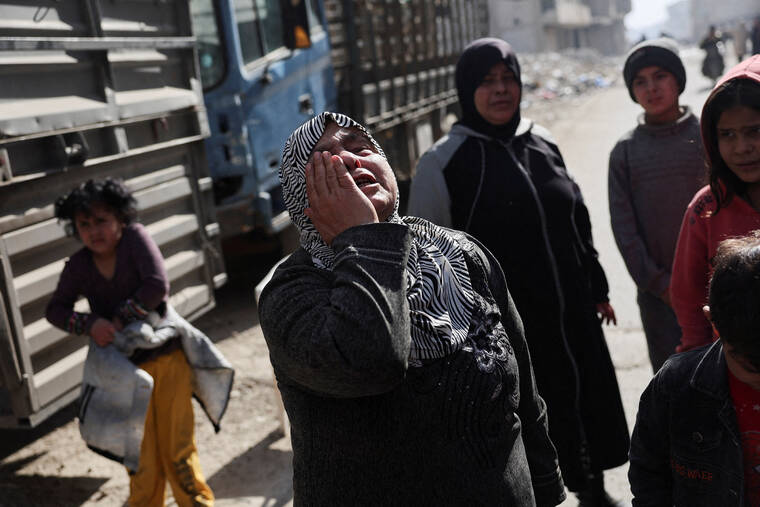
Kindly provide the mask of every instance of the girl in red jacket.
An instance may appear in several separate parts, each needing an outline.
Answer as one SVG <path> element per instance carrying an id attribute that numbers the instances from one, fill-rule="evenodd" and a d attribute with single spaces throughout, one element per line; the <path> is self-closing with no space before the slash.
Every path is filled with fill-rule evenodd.
<path id="1" fill-rule="evenodd" d="M 751 231 L 760 228 L 760 55 L 755 55 L 733 67 L 718 83 L 706 101 L 701 118 L 701 132 L 709 167 L 709 185 L 697 192 L 686 210 L 680 232 L 672 272 L 671 299 L 682 333 L 681 343 L 676 349 L 679 353 L 714 341 L 710 323 L 705 318 L 702 308 L 707 303 L 707 285 L 713 269 L 712 261 L 719 243 L 729 237 L 745 235 Z"/>

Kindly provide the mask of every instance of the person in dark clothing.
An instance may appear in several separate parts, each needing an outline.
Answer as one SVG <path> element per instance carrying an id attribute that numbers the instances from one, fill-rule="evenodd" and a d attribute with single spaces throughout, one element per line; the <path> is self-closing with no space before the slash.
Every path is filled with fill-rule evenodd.
<path id="1" fill-rule="evenodd" d="M 686 73 L 675 44 L 667 39 L 656 39 L 634 47 L 629 53 L 624 64 L 623 76 L 631 97 L 643 110 L 634 129 L 624 134 L 611 151 L 608 178 L 610 220 L 615 240 L 629 272 L 637 286 L 637 301 L 653 369 L 655 374 L 669 356 L 674 354 L 682 334 L 670 301 L 671 268 L 684 211 L 704 180 L 704 164 L 698 119 L 687 105 L 679 105 L 679 96 L 686 86 Z"/>
<path id="2" fill-rule="evenodd" d="M 723 42 L 723 37 L 721 33 L 717 31 L 716 26 L 710 25 L 708 34 L 704 37 L 700 43 L 700 48 L 705 51 L 705 56 L 702 65 L 702 74 L 715 82 L 723 73 L 724 69 L 724 60 L 720 48 L 719 43 Z"/>
<path id="3" fill-rule="evenodd" d="M 519 106 L 521 95 L 520 66 L 509 44 L 499 39 L 487 38 L 475 41 L 466 48 L 455 69 L 462 119 L 420 159 L 411 188 L 409 214 L 421 216 L 441 225 L 463 230 L 483 242 L 501 264 L 523 322 L 540 392 L 548 406 L 550 435 L 557 448 L 563 477 L 569 489 L 578 492 L 583 506 L 616 504 L 604 491 L 603 470 L 623 464 L 627 459 L 629 436 L 616 378 L 598 316 L 614 322 L 614 312 L 608 301 L 606 279 L 592 242 L 590 219 L 577 185 L 569 176 L 559 151 L 546 130 L 521 117 Z"/>
<path id="4" fill-rule="evenodd" d="M 260 322 L 292 429 L 294 505 L 551 506 L 563 502 L 565 494 L 554 448 L 548 436 L 545 406 L 537 391 L 522 327 L 497 261 L 471 237 L 413 217 L 399 217 L 397 182 L 382 150 L 362 126 L 340 113 L 323 113 L 298 128 L 286 142 L 280 174 L 283 194 L 291 219 L 299 230 L 301 247 L 279 266 L 259 297 Z"/>

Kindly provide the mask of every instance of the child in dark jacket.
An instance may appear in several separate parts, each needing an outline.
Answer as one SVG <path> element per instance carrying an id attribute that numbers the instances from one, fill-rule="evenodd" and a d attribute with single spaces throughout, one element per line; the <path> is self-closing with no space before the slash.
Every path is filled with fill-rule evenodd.
<path id="1" fill-rule="evenodd" d="M 122 182 L 106 179 L 87 181 L 56 201 L 55 214 L 58 219 L 64 221 L 69 232 L 82 241 L 83 247 L 69 258 L 61 274 L 57 288 L 47 308 L 46 318 L 56 326 L 70 333 L 89 335 L 98 347 L 104 347 L 114 341 L 114 335 L 131 322 L 143 319 L 151 312 L 165 313 L 169 291 L 168 279 L 161 253 L 145 227 L 136 222 L 136 201 Z M 153 389 L 146 416 L 138 470 L 130 475 L 129 505 L 164 506 L 165 482 L 169 482 L 178 505 L 213 505 L 213 495 L 201 472 L 194 437 L 194 418 L 191 400 L 192 392 L 191 370 L 178 338 L 173 338 L 156 349 L 136 351 L 130 359 L 153 378 Z M 74 311 L 75 301 L 83 295 L 89 304 L 89 312 Z"/>
<path id="2" fill-rule="evenodd" d="M 703 310 L 720 337 L 718 342 L 671 357 L 650 383 L 642 395 L 631 444 L 629 477 L 635 506 L 731 506 L 760 505 L 760 345 L 760 313 L 756 310 L 760 304 L 760 231 L 754 231 L 750 236 L 726 240 L 718 247 L 714 272 L 709 289 L 709 306 Z"/>
<path id="3" fill-rule="evenodd" d="M 674 354 L 681 337 L 681 330 L 670 304 L 671 268 L 683 213 L 692 197 L 702 185 L 704 168 L 698 119 L 687 106 L 679 105 L 679 96 L 685 88 L 686 74 L 675 43 L 665 38 L 641 42 L 630 51 L 624 64 L 623 75 L 631 98 L 643 108 L 636 127 L 619 140 L 610 154 L 608 183 L 611 225 L 617 245 L 629 271 L 637 286 L 637 299 L 652 366 L 655 373 L 670 355 Z"/>

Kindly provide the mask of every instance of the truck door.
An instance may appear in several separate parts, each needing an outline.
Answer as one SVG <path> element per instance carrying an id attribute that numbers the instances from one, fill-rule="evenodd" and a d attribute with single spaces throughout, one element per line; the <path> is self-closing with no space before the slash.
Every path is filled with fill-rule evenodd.
<path id="1" fill-rule="evenodd" d="M 329 45 L 319 5 L 310 0 L 306 2 L 310 28 L 311 47 L 291 50 L 286 47 L 280 0 L 222 0 L 218 5 L 218 18 L 227 48 L 227 74 L 222 82 L 206 90 L 205 98 L 212 135 L 208 143 L 211 170 L 214 177 L 217 202 L 223 235 L 239 233 L 254 228 L 263 228 L 275 233 L 289 222 L 280 198 L 278 175 L 281 152 L 285 141 L 295 128 L 326 108 L 334 91 Z M 205 57 L 201 54 L 201 66 Z"/>
<path id="2" fill-rule="evenodd" d="M 171 285 L 170 300 L 179 313 L 190 319 L 214 307 L 214 289 L 226 281 L 220 249 L 203 142 L 208 130 L 196 62 L 188 0 L 97 2 L 59 1 L 41 3 L 35 0 L 18 0 L 0 5 L 0 426 L 33 426 L 78 397 L 89 337 L 71 334 L 51 326 L 44 317 L 46 307 L 67 258 L 81 247 L 54 218 L 53 207 L 56 198 L 89 178 L 122 178 L 136 197 L 140 218 L 162 251 Z M 87 312 L 87 302 L 82 298 L 74 308 Z"/>

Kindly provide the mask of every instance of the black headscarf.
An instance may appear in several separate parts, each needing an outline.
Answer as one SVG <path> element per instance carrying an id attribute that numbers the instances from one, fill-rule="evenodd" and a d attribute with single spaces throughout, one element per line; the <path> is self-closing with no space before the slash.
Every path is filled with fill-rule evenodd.
<path id="1" fill-rule="evenodd" d="M 474 101 L 474 93 L 494 65 L 502 62 L 513 72 L 522 92 L 522 86 L 520 68 L 516 55 L 508 43 L 498 38 L 482 38 L 474 41 L 465 48 L 456 65 L 455 77 L 459 101 L 461 106 L 463 115 L 460 123 L 479 132 L 498 139 L 507 140 L 513 136 L 520 122 L 520 111 L 519 106 L 510 121 L 502 125 L 494 125 L 486 121 L 477 111 Z"/>

